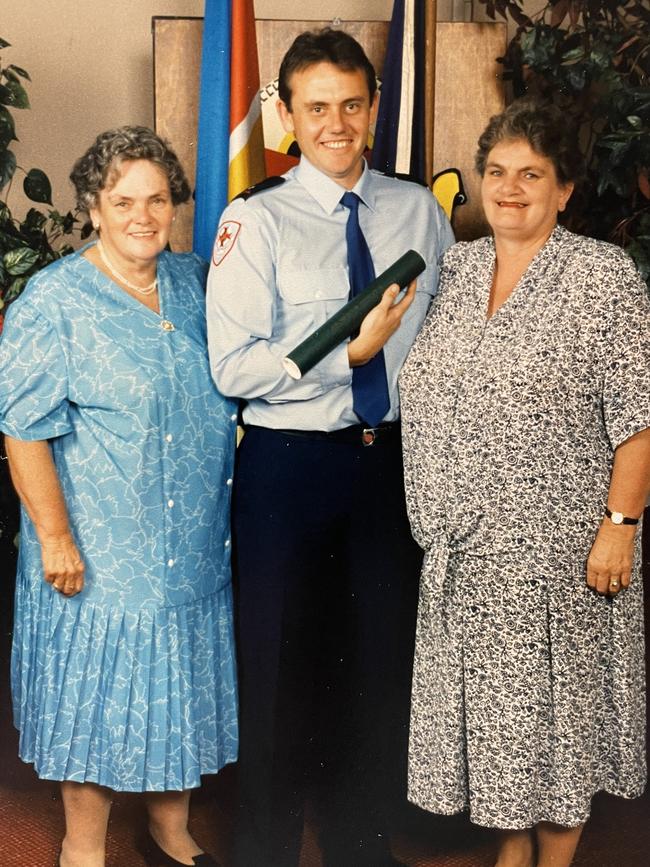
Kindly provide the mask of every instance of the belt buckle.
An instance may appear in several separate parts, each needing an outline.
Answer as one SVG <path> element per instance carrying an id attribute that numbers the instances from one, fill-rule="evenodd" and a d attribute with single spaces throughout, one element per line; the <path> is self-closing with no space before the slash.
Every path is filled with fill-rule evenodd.
<path id="1" fill-rule="evenodd" d="M 363 447 L 369 447 L 373 445 L 377 437 L 377 428 L 364 428 L 362 432 L 361 438 Z"/>

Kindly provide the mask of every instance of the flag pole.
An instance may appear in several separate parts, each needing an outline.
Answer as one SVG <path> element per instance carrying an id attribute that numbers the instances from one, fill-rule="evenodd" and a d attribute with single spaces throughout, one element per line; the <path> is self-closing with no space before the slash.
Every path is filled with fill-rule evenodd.
<path id="1" fill-rule="evenodd" d="M 435 124 L 434 114 L 435 98 L 436 37 L 437 13 L 437 0 L 425 0 L 425 85 L 424 89 L 425 105 L 424 113 L 425 121 L 425 166 L 427 183 L 431 184 L 433 173 L 434 132 Z"/>

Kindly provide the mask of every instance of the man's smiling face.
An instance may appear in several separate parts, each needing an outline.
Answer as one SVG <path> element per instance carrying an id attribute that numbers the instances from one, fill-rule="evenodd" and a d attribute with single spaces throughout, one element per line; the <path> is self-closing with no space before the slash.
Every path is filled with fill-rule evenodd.
<path id="1" fill-rule="evenodd" d="M 329 62 L 320 62 L 293 73 L 289 81 L 291 93 L 291 112 L 283 102 L 278 102 L 278 111 L 285 131 L 294 133 L 302 154 L 319 170 L 347 189 L 353 188 L 363 171 L 362 157 L 367 144 L 370 123 L 375 119 L 377 108 L 377 96 L 370 102 L 367 79 L 363 70 L 344 70 Z"/>

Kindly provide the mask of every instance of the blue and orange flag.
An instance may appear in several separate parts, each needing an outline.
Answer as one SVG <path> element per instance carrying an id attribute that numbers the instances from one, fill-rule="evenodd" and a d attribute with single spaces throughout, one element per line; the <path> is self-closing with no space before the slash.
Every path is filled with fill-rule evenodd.
<path id="1" fill-rule="evenodd" d="M 255 31 L 253 0 L 206 0 L 203 35 L 198 138 L 193 249 L 204 258 L 209 260 L 219 219 L 226 203 L 243 190 L 265 178 L 262 123 L 259 93 L 259 69 Z"/>

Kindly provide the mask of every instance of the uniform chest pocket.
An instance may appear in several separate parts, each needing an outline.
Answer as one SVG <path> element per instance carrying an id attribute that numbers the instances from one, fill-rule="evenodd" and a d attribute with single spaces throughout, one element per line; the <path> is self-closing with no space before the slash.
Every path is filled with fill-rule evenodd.
<path id="1" fill-rule="evenodd" d="M 312 303 L 325 303 L 329 301 L 339 302 L 348 298 L 349 286 L 347 270 L 343 268 L 313 270 L 285 271 L 278 275 L 278 290 L 281 297 L 287 304 L 296 305 Z"/>
<path id="2" fill-rule="evenodd" d="M 318 327 L 341 308 L 347 302 L 349 294 L 349 285 L 347 271 L 344 267 L 312 270 L 306 269 L 279 272 L 277 283 L 279 298 L 277 314 L 288 330 L 293 330 L 296 326 L 304 328 L 310 325 Z"/>

